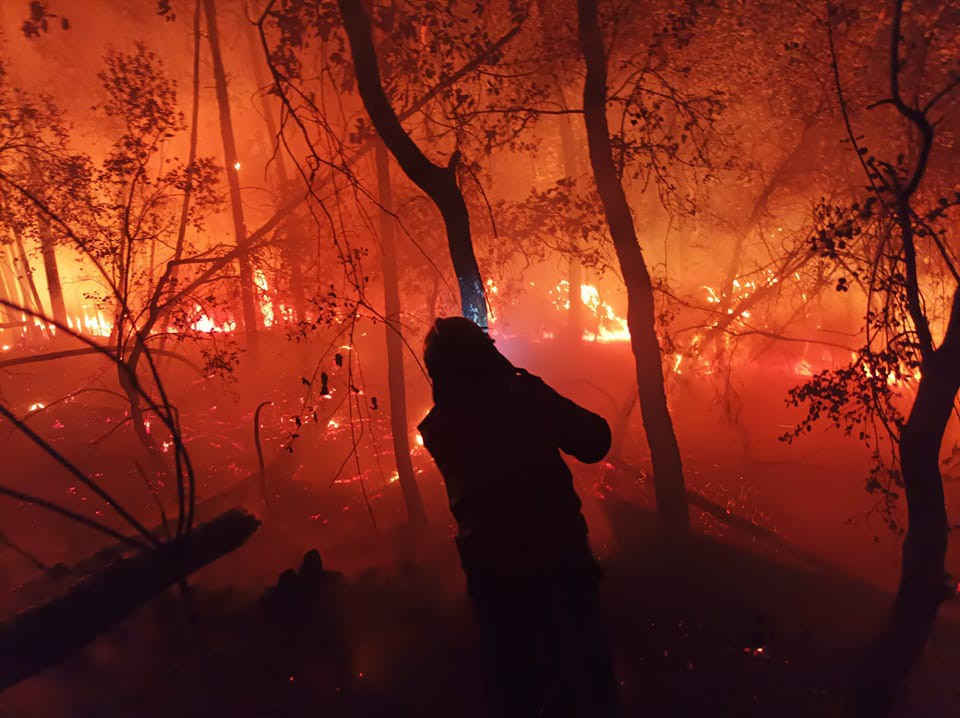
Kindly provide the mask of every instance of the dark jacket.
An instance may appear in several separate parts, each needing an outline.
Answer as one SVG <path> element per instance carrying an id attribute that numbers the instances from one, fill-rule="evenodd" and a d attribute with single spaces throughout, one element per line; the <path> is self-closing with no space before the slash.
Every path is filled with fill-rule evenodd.
<path id="1" fill-rule="evenodd" d="M 467 576 L 505 576 L 534 571 L 575 570 L 595 566 L 587 540 L 587 528 L 581 513 L 581 503 L 573 487 L 571 472 L 558 452 L 563 451 L 586 463 L 599 462 L 610 448 L 611 436 L 606 420 L 563 397 L 537 377 L 519 369 L 506 378 L 434 407 L 419 426 L 424 442 L 445 479 L 451 510 L 459 525 L 457 543 Z"/>

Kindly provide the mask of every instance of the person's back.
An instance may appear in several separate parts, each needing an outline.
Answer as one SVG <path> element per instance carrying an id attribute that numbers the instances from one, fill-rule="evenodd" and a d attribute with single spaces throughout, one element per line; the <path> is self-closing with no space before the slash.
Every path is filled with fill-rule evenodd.
<path id="1" fill-rule="evenodd" d="M 606 716 L 614 714 L 615 694 L 595 590 L 599 572 L 587 539 L 587 529 L 569 471 L 560 450 L 586 462 L 599 462 L 610 448 L 610 430 L 605 420 L 559 395 L 540 379 L 514 367 L 494 348 L 492 340 L 470 321 L 457 317 L 438 320 L 427 339 L 424 357 L 433 382 L 435 405 L 419 427 L 426 447 L 435 460 L 445 480 L 451 508 L 460 528 L 457 543 L 469 590 L 476 607 L 487 659 L 488 689 L 492 714 L 507 716 L 535 715 L 541 702 L 537 687 L 538 667 L 547 642 L 553 647 L 557 683 L 565 683 L 572 694 L 562 699 L 571 715 Z"/>
<path id="2" fill-rule="evenodd" d="M 476 395 L 462 397 L 458 404 L 437 404 L 419 427 L 426 447 L 437 463 L 445 479 L 452 512 L 461 528 L 458 543 L 467 574 L 502 575 L 541 569 L 558 569 L 577 560 L 591 562 L 586 526 L 580 511 L 581 503 L 573 487 L 571 472 L 559 454 L 561 448 L 585 461 L 598 461 L 610 447 L 610 433 L 605 421 L 560 396 L 538 378 L 518 370 Z"/>

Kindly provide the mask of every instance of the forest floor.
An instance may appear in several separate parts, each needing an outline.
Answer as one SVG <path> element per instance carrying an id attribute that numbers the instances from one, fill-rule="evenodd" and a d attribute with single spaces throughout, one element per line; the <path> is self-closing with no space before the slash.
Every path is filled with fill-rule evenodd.
<path id="1" fill-rule="evenodd" d="M 439 530 L 413 540 L 401 530 L 370 538 L 370 545 L 352 547 L 383 567 L 345 575 L 329 569 L 308 584 L 292 581 L 284 591 L 264 590 L 270 566 L 294 566 L 302 545 L 276 517 L 243 548 L 198 575 L 192 583 L 190 616 L 179 593 L 173 590 L 58 667 L 0 695 L 0 715 L 10 718 L 236 716 L 479 716 L 480 690 L 477 637 L 448 532 Z M 619 548 L 604 560 L 603 594 L 608 628 L 616 659 L 624 716 L 837 716 L 854 660 L 889 606 L 890 596 L 827 565 L 765 550 L 750 541 L 701 537 L 683 552 L 661 546 L 653 537 L 653 520 L 648 508 L 615 497 L 604 502 Z M 900 709 L 900 716 L 956 717 L 960 701 L 960 624 L 955 610 L 948 608 Z"/>
<path id="2" fill-rule="evenodd" d="M 273 482 L 274 504 L 262 527 L 245 546 L 190 578 L 189 601 L 173 589 L 58 666 L 0 694 L 0 718 L 337 717 L 480 716 L 481 688 L 477 635 L 452 539 L 453 528 L 440 479 L 423 453 L 414 457 L 432 525 L 416 537 L 403 528 L 399 487 L 367 477 L 374 490 L 366 506 L 355 482 L 329 483 L 342 454 L 325 433 L 311 450 L 308 436 L 296 456 L 302 468 Z M 838 717 L 855 660 L 886 615 L 896 577 L 896 537 L 856 520 L 863 507 L 864 457 L 836 439 L 789 450 L 775 441 L 790 418 L 781 416 L 786 385 L 753 379 L 740 393 L 741 425 L 723 428 L 702 389 L 677 384 L 672 394 L 690 487 L 785 538 L 786 544 L 773 545 L 694 511 L 697 538 L 685 550 L 664 546 L 655 537 L 650 488 L 643 476 L 604 465 L 574 468 L 594 546 L 604 568 L 602 595 L 625 716 Z M 928 650 L 899 706 L 900 717 L 955 718 L 960 711 L 960 606 L 945 605 Z M 214 496 L 250 470 L 250 411 L 229 413 L 229 422 L 217 418 L 225 400 L 191 389 L 190 399 L 206 409 L 192 445 L 196 463 L 212 478 L 200 498 Z M 587 406 L 604 407 L 579 378 L 589 374 L 608 394 L 629 381 L 629 364 L 607 347 L 577 363 L 532 351 L 523 363 Z M 46 536 L 48 555 L 56 557 L 70 548 L 85 556 L 78 534 L 40 524 L 44 517 L 17 509 L 3 514 L 4 530 L 16 538 Z M 96 467 L 130 465 L 129 440 L 116 435 L 96 444 L 67 430 L 58 447 Z M 42 417 L 52 427 L 84 425 L 102 433 L 109 406 L 94 416 L 90 407 L 63 404 Z M 278 574 L 299 565 L 311 548 L 319 548 L 326 571 L 299 578 L 288 574 L 277 590 Z M 641 466 L 646 464 L 635 421 L 623 451 Z M 6 552 L 0 565 L 14 587 L 16 557 Z M 255 485 L 228 498 L 256 507 Z M 7 436 L 7 454 L 20 463 L 26 449 Z M 253 408 L 263 396 L 251 395 L 234 401 Z M 0 606 L 6 616 L 15 604 L 7 591 Z M 277 452 L 278 440 L 267 433 L 268 457 Z M 24 460 L 25 480 L 32 480 L 33 465 Z M 293 371 L 287 383 L 298 385 L 300 373 Z"/>

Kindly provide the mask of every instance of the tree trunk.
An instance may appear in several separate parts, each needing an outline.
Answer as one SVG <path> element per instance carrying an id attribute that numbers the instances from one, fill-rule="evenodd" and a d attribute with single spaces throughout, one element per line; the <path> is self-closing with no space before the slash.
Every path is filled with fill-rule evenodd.
<path id="1" fill-rule="evenodd" d="M 40 226 L 40 244 L 53 318 L 63 324 L 67 324 L 67 317 L 62 287 L 60 279 L 54 240 L 50 232 L 50 226 L 48 221 L 41 219 Z"/>
<path id="2" fill-rule="evenodd" d="M 399 482 L 404 498 L 410 523 L 420 525 L 427 521 L 410 454 L 406 405 L 403 353 L 404 349 L 402 331 L 398 270 L 395 241 L 394 219 L 391 215 L 393 205 L 388 152 L 383 143 L 378 143 L 375 153 L 379 200 L 381 207 L 380 222 L 385 303 L 385 323 L 391 430 Z"/>
<path id="3" fill-rule="evenodd" d="M 606 57 L 598 19 L 597 0 L 578 0 L 578 22 L 580 42 L 587 69 L 584 91 L 584 113 L 591 163 L 628 294 L 628 320 L 639 388 L 639 401 L 652 460 L 657 507 L 661 529 L 670 536 L 682 537 L 688 534 L 690 524 L 680 451 L 666 400 L 661 350 L 656 332 L 653 287 L 638 240 L 627 200 L 613 160 L 606 111 Z"/>
<path id="4" fill-rule="evenodd" d="M 583 273 L 578 250 L 578 239 L 575 235 L 569 238 L 571 252 L 568 265 L 569 299 L 568 322 L 567 330 L 571 341 L 578 343 L 582 341 L 584 330 L 584 305 L 582 299 L 582 277 Z M 573 135 L 570 117 L 561 115 L 558 119 L 561 150 L 563 157 L 564 173 L 569 180 L 574 181 L 579 177 L 577 150 Z"/>
<path id="5" fill-rule="evenodd" d="M 195 0 L 193 24 L 193 44 L 191 106 L 191 113 L 189 143 L 187 166 L 188 177 L 182 202 L 176 242 L 172 258 L 175 262 L 181 259 L 185 242 L 194 181 L 194 166 L 196 162 L 199 126 L 200 49 L 201 43 L 201 0 Z M 147 324 L 143 330 L 145 335 L 149 334 L 163 312 L 165 306 L 160 299 L 166 285 L 176 288 L 179 265 L 175 265 L 169 268 L 169 277 L 165 283 L 162 279 L 153 295 Z M 160 340 L 160 347 L 163 348 L 168 336 L 165 331 Z"/>
<path id="6" fill-rule="evenodd" d="M 0 255 L 0 297 L 13 304 L 19 304 L 19 294 L 15 285 L 10 287 L 5 258 Z M 3 328 L 13 328 L 22 324 L 22 316 L 8 307 L 4 306 L 1 310 L 4 318 Z"/>
<path id="7" fill-rule="evenodd" d="M 279 146 L 279 132 L 273 109 L 269 100 L 271 93 L 263 91 L 267 84 L 262 72 L 260 48 L 256 41 L 258 35 L 255 27 L 246 31 L 255 81 L 260 89 L 259 94 L 263 118 L 271 143 L 278 142 L 275 155 L 271 160 L 275 165 L 279 196 L 284 197 L 290 188 L 290 181 L 286 169 L 283 148 Z M 294 214 L 286 222 L 286 239 L 282 246 L 282 254 L 285 266 L 289 273 L 289 290 L 293 302 L 296 321 L 304 321 L 306 316 L 306 301 L 303 268 L 304 258 L 302 228 Z M 270 87 L 274 86 L 271 78 Z"/>
<path id="8" fill-rule="evenodd" d="M 17 248 L 20 261 L 23 266 L 22 274 L 18 273 L 18 277 L 21 281 L 21 290 L 25 301 L 24 306 L 28 306 L 29 302 L 33 303 L 35 311 L 42 315 L 46 313 L 33 277 L 33 270 L 21 236 L 13 230 L 12 234 Z M 30 331 L 38 331 L 42 336 L 50 337 L 50 330 L 45 322 L 29 323 Z"/>
<path id="9" fill-rule="evenodd" d="M 150 550 L 120 560 L 70 587 L 66 593 L 42 605 L 25 610 L 0 625 L 0 691 L 53 665 L 105 632 L 173 584 L 243 545 L 258 528 L 259 521 L 243 510 L 233 509 L 198 527 L 181 538 Z"/>
<path id="10" fill-rule="evenodd" d="M 164 463 L 159 454 L 157 445 L 146 431 L 145 418 L 140 396 L 131 380 L 131 375 L 136 377 L 140 360 L 146 350 L 145 342 L 169 306 L 162 301 L 162 296 L 167 286 L 176 288 L 179 265 L 174 264 L 161 277 L 150 293 L 150 299 L 146 318 L 135 338 L 134 345 L 127 359 L 117 365 L 118 382 L 128 399 L 135 434 L 147 452 L 154 470 L 158 477 L 165 473 Z M 197 152 L 199 113 L 200 16 L 201 0 L 195 1 L 193 23 L 194 45 L 192 68 L 191 117 L 188 155 L 186 167 L 188 175 L 180 212 L 176 242 L 171 260 L 175 261 L 181 260 L 185 242 L 194 180 L 193 175 Z M 168 337 L 164 331 L 160 337 L 159 352 L 163 353 Z M 151 255 L 150 267 L 155 266 Z"/>
<path id="11" fill-rule="evenodd" d="M 948 585 L 945 567 L 949 531 L 939 459 L 942 440 L 960 387 L 960 293 L 959 289 L 954 295 L 947 332 L 941 346 L 923 362 L 917 394 L 906 423 L 900 433 L 900 457 L 904 489 L 907 503 L 908 528 L 902 549 L 901 576 L 894 604 L 886 625 L 867 651 L 861 665 L 853 698 L 853 713 L 859 718 L 872 718 L 891 714 L 898 694 L 918 661 L 930 636 L 940 604 L 954 594 L 954 587 Z"/>
<path id="12" fill-rule="evenodd" d="M 257 230 L 248 235 L 245 241 L 219 257 L 211 259 L 206 268 L 177 291 L 167 303 L 171 305 L 189 295 L 240 256 L 254 247 L 305 201 L 306 191 L 292 194 Z M 474 70 L 516 36 L 522 27 L 518 23 L 453 73 L 442 80 L 428 90 L 399 115 L 400 121 L 404 121 L 421 110 L 431 101 L 445 90 Z M 344 163 L 349 166 L 353 166 L 357 160 L 373 149 L 375 143 L 374 138 L 370 138 L 354 151 Z M 315 194 L 330 179 L 325 176 L 316 179 L 312 189 Z"/>
<path id="13" fill-rule="evenodd" d="M 10 302 L 19 307 L 30 308 L 31 302 L 17 274 L 15 266 L 15 258 L 0 254 L 0 272 L 3 276 Z M 17 338 L 32 337 L 35 331 L 39 331 L 32 321 L 23 313 L 7 307 L 7 315 L 9 319 L 9 328 L 17 328 L 21 330 L 21 335 Z"/>
<path id="14" fill-rule="evenodd" d="M 233 129 L 226 77 L 219 41 L 215 0 L 203 0 L 205 10 L 219 112 L 221 134 L 224 150 L 225 167 L 229 188 L 236 243 L 242 247 L 246 242 L 246 233 L 240 189 L 238 159 Z M 242 251 L 238 257 L 243 321 L 249 351 L 256 352 L 258 344 L 259 321 L 252 267 L 248 251 Z"/>
<path id="15" fill-rule="evenodd" d="M 455 150 L 446 168 L 436 165 L 426 158 L 403 128 L 383 89 L 370 23 L 360 0 L 337 0 L 340 12 L 352 51 L 359 92 L 374 127 L 409 179 L 430 197 L 443 217 L 452 261 L 460 290 L 462 314 L 484 328 L 488 326 L 487 307 L 484 288 L 473 248 L 467 207 L 457 182 L 456 169 L 460 152 Z"/>

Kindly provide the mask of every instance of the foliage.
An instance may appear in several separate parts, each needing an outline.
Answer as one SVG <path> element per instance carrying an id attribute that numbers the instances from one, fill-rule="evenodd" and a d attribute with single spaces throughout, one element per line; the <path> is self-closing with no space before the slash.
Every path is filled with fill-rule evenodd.
<path id="1" fill-rule="evenodd" d="M 832 34 L 861 19 L 858 14 L 836 9 L 828 19 L 840 107 L 849 129 L 855 112 L 876 112 L 891 107 L 896 111 L 871 132 L 873 151 L 866 138 L 849 131 L 847 145 L 861 166 L 866 183 L 850 200 L 820 201 L 814 209 L 815 227 L 809 241 L 810 250 L 841 270 L 834 289 L 843 294 L 856 284 L 866 295 L 863 330 L 865 342 L 847 366 L 819 373 L 790 393 L 790 404 L 807 407 L 805 419 L 783 438 L 788 441 L 812 429 L 814 422 L 824 419 L 873 447 L 874 466 L 866 483 L 867 490 L 880 496 L 879 508 L 890 527 L 902 530 L 895 510 L 903 480 L 899 465 L 899 443 L 911 397 L 922 377 L 925 363 L 936 351 L 937 336 L 942 338 L 957 280 L 956 257 L 948 239 L 950 210 L 960 201 L 960 194 L 943 192 L 955 182 L 955 174 L 936 164 L 937 151 L 950 155 L 952 147 L 937 144 L 936 122 L 927 117 L 942 100 L 955 103 L 950 92 L 960 84 L 960 67 L 941 63 L 936 40 L 948 43 L 957 30 L 947 31 L 952 12 L 929 15 L 917 13 L 903 33 L 924 35 L 932 45 L 919 59 L 924 69 L 902 72 L 908 60 L 899 56 L 900 26 L 895 27 L 891 75 L 882 66 L 872 75 L 867 64 L 860 67 L 852 90 L 841 83 L 839 61 Z M 907 106 L 900 95 L 900 83 L 915 82 L 913 105 Z M 861 30 L 873 34 L 873 26 Z"/>

